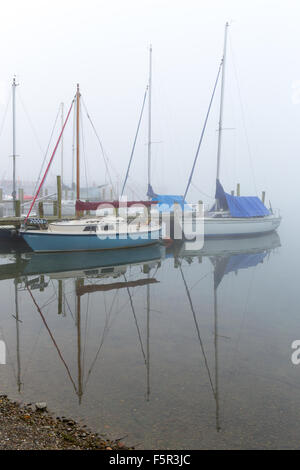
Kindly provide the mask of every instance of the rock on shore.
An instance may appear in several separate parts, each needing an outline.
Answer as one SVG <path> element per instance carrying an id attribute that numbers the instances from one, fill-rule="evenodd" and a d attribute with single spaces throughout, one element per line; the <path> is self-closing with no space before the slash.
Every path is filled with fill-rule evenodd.
<path id="1" fill-rule="evenodd" d="M 112 441 L 103 439 L 96 433 L 89 432 L 74 421 L 66 418 L 55 418 L 48 412 L 46 403 L 40 403 L 25 405 L 9 400 L 6 395 L 0 395 L 0 450 L 40 450 L 44 449 L 59 450 L 67 449 L 88 450 L 123 450 L 127 449 L 120 440 Z"/>

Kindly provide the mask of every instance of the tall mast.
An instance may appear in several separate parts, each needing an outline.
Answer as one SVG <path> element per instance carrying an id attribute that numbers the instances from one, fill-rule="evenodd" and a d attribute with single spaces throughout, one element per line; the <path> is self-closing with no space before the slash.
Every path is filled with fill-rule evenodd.
<path id="1" fill-rule="evenodd" d="M 79 160 L 80 152 L 79 129 L 80 123 L 80 99 L 79 84 L 77 84 L 76 103 L 76 199 L 79 200 L 80 198 L 80 158 Z"/>
<path id="2" fill-rule="evenodd" d="M 222 62 L 222 72 L 221 89 L 220 110 L 219 117 L 218 136 L 218 140 L 217 163 L 217 171 L 216 178 L 219 179 L 220 169 L 221 146 L 222 140 L 222 136 L 223 114 L 223 106 L 224 98 L 225 76 L 225 64 L 226 60 L 227 38 L 227 34 L 229 23 L 227 22 L 225 26 L 224 41 L 224 46 Z"/>
<path id="3" fill-rule="evenodd" d="M 16 81 L 15 77 L 13 78 L 12 91 L 12 104 L 13 124 L 13 156 L 12 154 L 13 160 L 13 189 L 12 194 L 13 200 L 15 203 L 16 197 L 16 107 L 15 92 L 17 84 Z"/>
<path id="4" fill-rule="evenodd" d="M 152 92 L 152 45 L 150 45 L 149 54 L 149 95 L 148 100 L 149 98 L 148 117 L 148 190 L 151 183 L 151 130 L 151 120 Z"/>
<path id="5" fill-rule="evenodd" d="M 63 154 L 64 150 L 63 141 L 63 135 L 62 133 L 61 140 L 61 183 L 63 187 L 63 175 L 64 171 L 63 162 Z M 64 119 L 64 104 L 62 101 L 61 106 L 61 126 L 63 129 Z"/>

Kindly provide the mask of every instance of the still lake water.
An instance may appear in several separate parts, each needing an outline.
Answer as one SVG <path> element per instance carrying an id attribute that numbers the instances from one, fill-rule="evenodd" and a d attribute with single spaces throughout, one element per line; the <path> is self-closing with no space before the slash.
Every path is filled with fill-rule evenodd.
<path id="1" fill-rule="evenodd" d="M 40 255 L 28 253 L 9 253 L 10 248 L 2 246 L 0 258 L 0 339 L 6 343 L 7 365 L 0 365 L 0 391 L 25 402 L 46 401 L 49 409 L 58 415 L 81 420 L 93 429 L 112 438 L 124 438 L 125 442 L 140 449 L 300 448 L 300 367 L 291 363 L 291 343 L 300 337 L 300 324 L 297 240 L 291 240 L 283 227 L 280 232 L 256 238 L 228 241 L 208 241 L 200 252 L 194 251 L 191 244 L 152 247 L 101 254 Z"/>

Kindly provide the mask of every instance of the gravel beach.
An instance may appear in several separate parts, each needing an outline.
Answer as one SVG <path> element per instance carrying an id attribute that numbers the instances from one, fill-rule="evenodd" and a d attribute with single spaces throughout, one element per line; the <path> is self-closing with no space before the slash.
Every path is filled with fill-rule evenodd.
<path id="1" fill-rule="evenodd" d="M 11 400 L 5 395 L 0 395 L 0 450 L 109 450 L 129 450 L 120 440 L 111 441 L 103 438 L 96 433 L 90 432 L 83 426 L 70 419 L 63 417 L 57 418 L 53 416 L 48 412 L 46 403 L 28 404 L 17 403 Z"/>

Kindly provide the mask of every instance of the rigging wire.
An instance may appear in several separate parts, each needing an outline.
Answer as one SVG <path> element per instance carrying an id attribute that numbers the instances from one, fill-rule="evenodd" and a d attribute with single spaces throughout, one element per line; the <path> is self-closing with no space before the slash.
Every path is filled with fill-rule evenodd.
<path id="1" fill-rule="evenodd" d="M 74 97 L 73 99 L 70 106 L 66 119 L 59 135 L 59 137 L 53 151 L 51 156 L 47 167 L 41 182 L 37 191 L 32 201 L 30 208 L 24 221 L 25 225 L 27 221 L 33 206 L 36 200 L 42 186 L 46 178 L 47 174 L 52 162 L 59 144 L 66 125 L 70 115 L 74 102 Z"/>
<path id="2" fill-rule="evenodd" d="M 72 146 L 72 180 L 71 184 L 72 194 L 72 199 L 74 199 L 75 179 L 75 144 L 76 124 L 76 106 L 74 106 L 73 117 L 73 127 Z"/>
<path id="3" fill-rule="evenodd" d="M 6 118 L 9 105 L 11 100 L 12 92 L 13 91 L 10 91 L 8 99 L 6 105 L 3 117 L 0 128 L 0 137 L 2 134 Z"/>
<path id="4" fill-rule="evenodd" d="M 209 105 L 205 119 L 200 138 L 197 149 L 192 168 L 186 189 L 183 198 L 185 200 L 188 191 L 192 180 L 194 171 L 198 157 L 203 138 L 210 112 L 213 100 L 218 82 L 220 74 L 223 64 L 223 59 L 222 59 L 220 64 L 214 86 Z"/>
<path id="5" fill-rule="evenodd" d="M 214 198 L 210 195 L 199 189 L 197 185 L 192 181 L 191 184 L 198 192 L 204 195 L 210 199 L 214 200 L 216 198 Z"/>
<path id="6" fill-rule="evenodd" d="M 53 136 L 56 125 L 60 111 L 60 107 L 59 107 L 54 123 L 51 133 L 50 137 L 46 150 L 42 164 L 40 170 L 33 192 L 35 193 L 37 188 L 40 181 L 40 179 L 44 166 L 48 153 Z"/>
<path id="7" fill-rule="evenodd" d="M 130 301 L 131 309 L 133 314 L 136 327 L 140 344 L 142 353 L 144 359 L 145 365 L 146 363 L 146 357 L 142 341 L 140 329 L 138 323 L 134 306 L 131 293 L 129 287 L 126 287 L 127 291 Z M 125 282 L 127 282 L 127 279 L 125 274 L 123 275 Z"/>
<path id="8" fill-rule="evenodd" d="M 181 265 L 179 263 L 179 267 L 186 292 L 189 302 L 192 313 L 194 320 L 201 350 L 204 358 L 205 365 L 208 375 L 211 388 L 215 399 L 216 399 L 216 392 L 213 383 L 208 363 L 203 343 L 201 336 L 199 327 L 198 322 L 194 308 L 191 297 L 186 280 L 185 279 Z"/>
<path id="9" fill-rule="evenodd" d="M 105 154 L 103 145 L 95 127 L 91 118 L 89 114 L 85 103 L 82 97 L 82 100 L 83 106 L 87 115 L 87 117 L 91 125 L 100 146 L 101 151 L 103 160 L 105 165 L 106 171 L 109 178 L 110 183 L 115 197 L 117 197 L 115 192 L 111 176 L 109 171 L 108 162 L 109 164 L 107 156 Z M 115 173 L 119 176 L 117 172 Z"/>
<path id="10" fill-rule="evenodd" d="M 141 122 L 142 120 L 145 103 L 149 87 L 147 84 L 147 86 L 144 95 L 143 102 L 139 118 L 137 129 L 135 135 L 134 141 L 131 153 L 127 170 L 122 189 L 121 193 L 121 197 L 123 195 L 124 189 L 128 178 L 131 165 L 135 149 L 137 139 L 140 127 Z"/>
<path id="11" fill-rule="evenodd" d="M 87 170 L 86 160 L 85 143 L 84 135 L 83 130 L 83 124 L 82 113 L 80 109 L 80 119 L 81 135 L 82 149 L 84 165 L 85 174 L 87 193 L 87 198 L 89 198 L 89 190 Z"/>
<path id="12" fill-rule="evenodd" d="M 51 331 L 42 312 L 33 295 L 31 290 L 30 290 L 29 286 L 26 286 L 26 287 L 35 306 L 37 310 L 40 315 L 43 322 L 48 332 L 53 343 L 62 362 L 65 367 L 70 380 L 77 395 L 77 388 L 70 372 L 70 370 L 62 355 L 62 354 Z"/>
<path id="13" fill-rule="evenodd" d="M 235 63 L 235 58 L 232 43 L 230 33 L 229 35 L 229 42 L 231 53 L 231 57 L 233 68 L 236 83 L 238 92 L 239 102 L 241 110 L 242 120 L 246 140 L 246 144 L 248 149 L 248 154 L 253 181 L 256 194 L 257 195 L 258 194 L 255 177 L 253 161 L 252 153 L 250 145 L 250 143 L 247 131 L 245 115 L 240 86 L 239 82 L 237 69 Z"/>
<path id="14" fill-rule="evenodd" d="M 32 131 L 38 145 L 42 154 L 43 154 L 43 149 L 38 137 L 38 135 L 33 124 L 27 109 L 21 96 L 21 94 L 19 90 L 18 91 L 18 96 L 24 112 L 27 118 Z"/>

